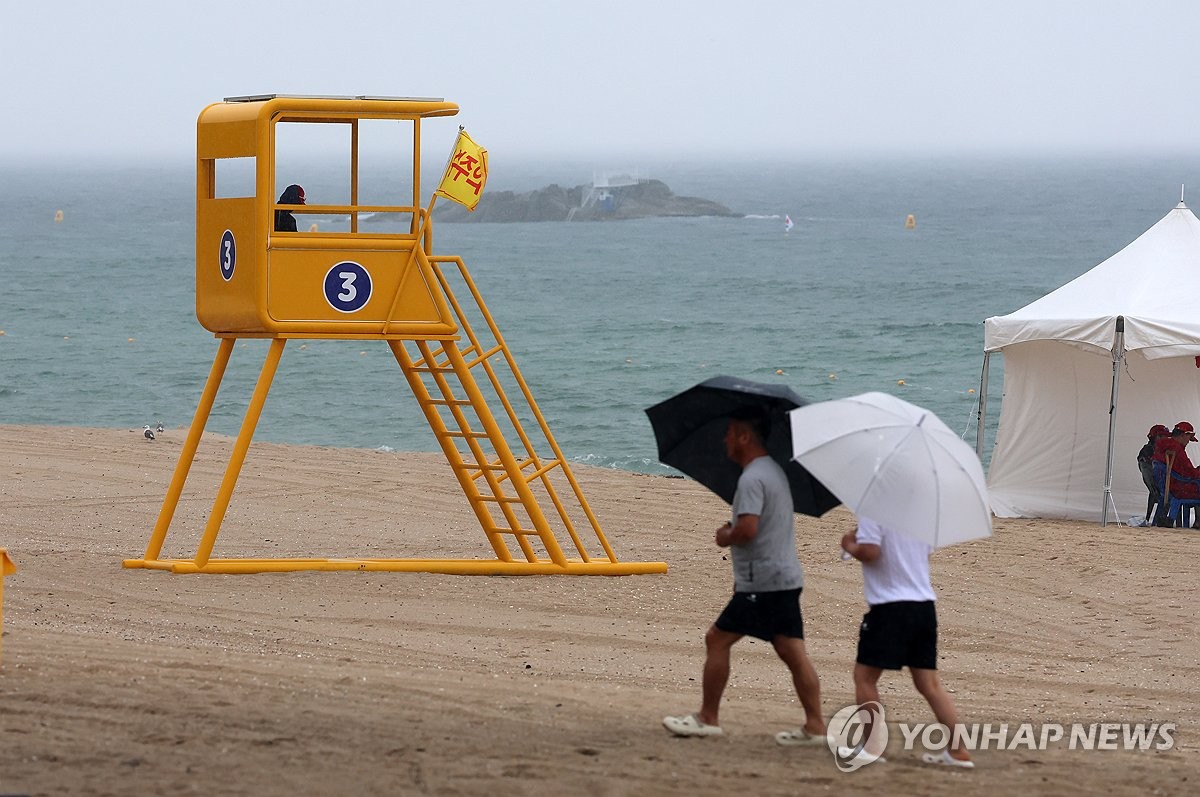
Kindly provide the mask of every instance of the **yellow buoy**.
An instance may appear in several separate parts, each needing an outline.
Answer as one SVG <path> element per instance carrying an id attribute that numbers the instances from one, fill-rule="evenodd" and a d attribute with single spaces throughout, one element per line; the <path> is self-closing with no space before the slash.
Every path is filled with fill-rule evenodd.
<path id="1" fill-rule="evenodd" d="M 905 380 L 901 379 L 897 381 L 897 386 L 902 386 L 906 385 Z"/>
<path id="2" fill-rule="evenodd" d="M 776 369 L 775 374 L 778 375 L 783 375 L 784 371 L 781 369 Z"/>
<path id="3" fill-rule="evenodd" d="M 909 230 L 913 230 L 916 226 L 915 215 L 909 214 L 906 219 L 905 224 L 905 229 Z"/>
<path id="4" fill-rule="evenodd" d="M 131 343 L 135 342 L 135 339 L 131 337 L 127 339 L 127 342 Z"/>
<path id="5" fill-rule="evenodd" d="M 837 373 L 829 373 L 828 378 L 832 380 L 836 380 L 838 378 L 836 374 Z"/>
<path id="6" fill-rule="evenodd" d="M 310 226 L 309 231 L 312 232 L 317 232 L 318 230 L 318 224 L 314 222 Z"/>
<path id="7" fill-rule="evenodd" d="M 56 211 L 54 217 L 54 223 L 61 223 L 64 218 L 64 212 L 60 209 Z"/>
<path id="8" fill-rule="evenodd" d="M 968 389 L 968 394 L 975 394 L 975 389 Z"/>

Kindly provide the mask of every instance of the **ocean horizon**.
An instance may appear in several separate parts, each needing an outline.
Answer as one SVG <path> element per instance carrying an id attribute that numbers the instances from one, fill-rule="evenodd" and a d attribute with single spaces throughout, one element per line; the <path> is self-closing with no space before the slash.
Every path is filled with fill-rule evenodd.
<path id="1" fill-rule="evenodd" d="M 644 408 L 716 374 L 785 383 L 813 402 L 878 389 L 929 408 L 974 445 L 984 318 L 1012 312 L 1091 268 L 1130 242 L 1179 203 L 1181 184 L 1200 185 L 1200 156 L 1120 155 L 1061 158 L 1008 156 L 775 162 L 766 160 L 622 162 L 589 166 L 578 162 L 494 163 L 488 190 L 522 191 L 590 182 L 594 171 L 635 168 L 683 195 L 715 200 L 744 218 L 661 218 L 608 222 L 435 225 L 434 253 L 464 258 L 564 453 L 573 461 L 646 473 L 672 472 L 658 463 Z M 172 165 L 94 164 L 49 169 L 37 163 L 0 165 L 5 190 L 0 197 L 0 423 L 93 426 L 137 430 L 161 422 L 171 430 L 189 425 L 218 343 L 194 318 L 194 165 L 189 161 Z M 256 434 L 258 440 L 401 451 L 439 449 L 387 346 L 380 342 L 309 341 L 286 351 Z M 207 428 L 235 435 L 267 347 L 263 341 L 239 342 Z M 992 359 L 985 458 L 989 455 L 1002 392 L 1002 358 Z"/>

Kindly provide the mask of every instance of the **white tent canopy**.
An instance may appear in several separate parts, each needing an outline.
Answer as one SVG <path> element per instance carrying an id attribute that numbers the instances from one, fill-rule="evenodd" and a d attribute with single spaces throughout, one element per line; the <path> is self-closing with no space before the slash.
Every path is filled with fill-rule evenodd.
<path id="1" fill-rule="evenodd" d="M 1076 279 L 1011 314 L 987 319 L 978 447 L 982 449 L 988 357 L 997 350 L 1005 354 L 1004 397 L 988 479 L 993 511 L 1000 517 L 1048 517 L 1108 521 L 1111 509 L 1124 517 L 1145 512 L 1146 494 L 1134 459 L 1153 423 L 1172 425 L 1180 419 L 1200 423 L 1200 271 L 1200 220 L 1182 203 L 1125 248 Z"/>

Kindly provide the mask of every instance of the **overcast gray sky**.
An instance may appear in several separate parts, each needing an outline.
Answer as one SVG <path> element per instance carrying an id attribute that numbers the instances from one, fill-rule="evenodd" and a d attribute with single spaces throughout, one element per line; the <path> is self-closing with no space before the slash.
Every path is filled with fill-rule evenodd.
<path id="1" fill-rule="evenodd" d="M 1193 95 L 1200 2 L 1140 0 L 968 2 L 964 0 L 663 2 L 649 0 L 402 2 L 396 0 L 150 1 L 6 0 L 0 10 L 0 64 L 5 84 L 0 159 L 50 155 L 184 155 L 193 152 L 195 118 L 204 105 L 227 96 L 258 93 L 365 94 L 444 97 L 461 105 L 460 121 L 487 149 L 519 155 L 717 154 L 796 159 L 824 151 L 907 152 L 1186 150 L 1196 145 L 1200 106 Z"/>

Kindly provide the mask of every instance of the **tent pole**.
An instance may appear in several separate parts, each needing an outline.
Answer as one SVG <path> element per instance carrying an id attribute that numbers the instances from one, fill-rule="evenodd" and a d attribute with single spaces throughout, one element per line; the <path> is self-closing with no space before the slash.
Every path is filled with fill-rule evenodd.
<path id="1" fill-rule="evenodd" d="M 988 388 L 990 352 L 985 350 L 983 360 L 977 409 L 977 428 L 976 453 L 982 462 L 983 457 L 984 439 L 984 429 L 986 417 L 987 392 Z"/>
<path id="2" fill-rule="evenodd" d="M 1116 330 L 1113 349 L 1113 373 L 1110 398 L 1108 443 L 1106 469 L 1104 488 L 1104 501 L 1102 509 L 1101 526 L 1106 527 L 1111 504 L 1115 513 L 1115 504 L 1112 497 L 1112 476 L 1115 451 L 1116 413 L 1118 398 L 1121 366 L 1124 359 L 1124 316 L 1118 316 L 1116 320 Z"/>

